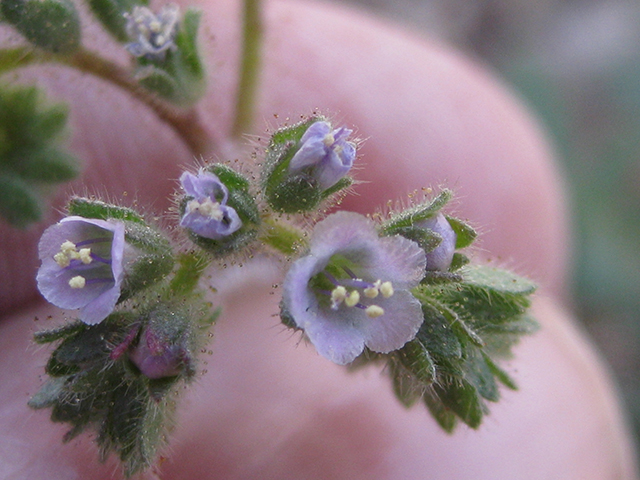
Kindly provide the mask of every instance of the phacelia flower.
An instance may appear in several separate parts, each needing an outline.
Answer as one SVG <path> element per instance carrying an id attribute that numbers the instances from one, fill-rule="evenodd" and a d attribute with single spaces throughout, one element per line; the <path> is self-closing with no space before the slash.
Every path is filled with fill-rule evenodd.
<path id="1" fill-rule="evenodd" d="M 434 249 L 427 253 L 427 270 L 434 271 L 447 271 L 451 264 L 455 250 L 457 235 L 443 214 L 440 213 L 434 217 L 428 219 L 417 223 L 416 226 L 422 228 L 429 229 L 441 236 L 443 241 Z"/>
<path id="2" fill-rule="evenodd" d="M 145 56 L 153 58 L 158 58 L 162 59 L 167 50 L 176 48 L 174 41 L 178 27 L 179 17 L 179 7 L 173 4 L 164 6 L 156 16 L 149 8 L 142 6 L 135 6 L 131 12 L 124 15 L 127 19 L 126 30 L 128 35 L 133 41 L 124 47 L 135 57 L 141 57 Z"/>
<path id="3" fill-rule="evenodd" d="M 180 176 L 180 182 L 188 197 L 192 197 L 187 202 L 180 223 L 182 227 L 189 229 L 199 236 L 216 240 L 232 234 L 242 226 L 242 222 L 234 208 L 226 205 L 228 197 L 228 189 L 215 174 L 201 169 L 196 176 L 186 171 Z"/>
<path id="4" fill-rule="evenodd" d="M 356 151 L 354 144 L 346 140 L 353 131 L 344 127 L 333 130 L 327 121 L 319 121 L 312 124 L 303 135 L 300 141 L 301 146 L 292 158 L 289 165 L 289 172 L 297 172 L 309 168 L 313 177 L 317 180 L 319 187 L 325 190 L 331 187 L 347 174 L 351 168 L 355 159 Z"/>
<path id="5" fill-rule="evenodd" d="M 340 365 L 351 363 L 367 347 L 375 352 L 386 353 L 398 349 L 415 336 L 423 320 L 421 306 L 409 290 L 418 284 L 425 274 L 425 253 L 416 243 L 400 236 L 379 237 L 374 224 L 363 216 L 350 212 L 337 212 L 316 225 L 311 240 L 309 253 L 295 262 L 287 274 L 284 282 L 283 309 L 306 334 L 321 355 Z"/>
<path id="6" fill-rule="evenodd" d="M 88 324 L 97 324 L 106 318 L 113 310 L 120 296 L 124 272 L 125 242 L 125 227 L 123 221 L 91 219 L 76 216 L 69 216 L 44 231 L 39 244 L 39 256 L 42 263 L 37 275 L 38 289 L 49 302 L 63 309 L 80 309 L 79 319 Z"/>

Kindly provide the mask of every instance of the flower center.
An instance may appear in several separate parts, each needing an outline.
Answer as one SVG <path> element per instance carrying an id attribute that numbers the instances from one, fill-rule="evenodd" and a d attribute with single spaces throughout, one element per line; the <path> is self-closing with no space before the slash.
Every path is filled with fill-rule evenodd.
<path id="1" fill-rule="evenodd" d="M 111 270 L 111 259 L 99 255 L 93 252 L 89 245 L 97 245 L 106 243 L 109 249 L 113 238 L 103 237 L 81 241 L 76 244 L 68 240 L 62 243 L 60 247 L 60 251 L 53 256 L 54 261 L 64 270 L 69 270 L 75 273 L 82 273 L 82 275 L 74 275 L 68 282 L 69 286 L 74 289 L 82 289 L 88 284 L 111 282 L 113 281 L 113 276 Z"/>
<path id="2" fill-rule="evenodd" d="M 354 272 L 347 267 L 343 266 L 342 269 L 349 276 L 339 280 L 333 275 L 325 270 L 321 273 L 335 286 L 331 291 L 322 291 L 330 296 L 331 302 L 331 309 L 336 310 L 342 305 L 348 308 L 356 308 L 363 309 L 369 318 L 376 318 L 384 314 L 384 309 L 378 305 L 372 303 L 365 305 L 361 300 L 372 300 L 376 298 L 380 295 L 384 298 L 390 298 L 394 293 L 393 284 L 389 281 L 383 281 L 379 279 L 374 282 L 368 282 L 356 276 Z"/>
<path id="3" fill-rule="evenodd" d="M 224 218 L 224 213 L 220 207 L 221 207 L 220 203 L 214 202 L 207 196 L 201 203 L 195 199 L 188 202 L 186 208 L 186 212 L 191 213 L 196 212 L 204 216 L 217 221 L 222 221 Z"/>

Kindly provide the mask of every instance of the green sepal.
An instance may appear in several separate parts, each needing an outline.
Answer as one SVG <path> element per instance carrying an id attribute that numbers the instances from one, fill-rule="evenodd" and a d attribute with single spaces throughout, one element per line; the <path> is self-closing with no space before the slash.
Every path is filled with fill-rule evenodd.
<path id="1" fill-rule="evenodd" d="M 455 272 L 464 266 L 470 263 L 470 259 L 465 255 L 458 252 L 455 252 L 453 256 L 451 264 L 449 268 L 450 272 Z"/>
<path id="2" fill-rule="evenodd" d="M 433 199 L 429 202 L 414 206 L 394 214 L 380 226 L 380 230 L 383 235 L 391 235 L 398 234 L 405 229 L 413 228 L 416 223 L 423 221 L 436 216 L 445 205 L 449 202 L 452 197 L 452 193 L 449 189 L 444 189 Z"/>
<path id="3" fill-rule="evenodd" d="M 143 224 L 145 224 L 144 218 L 134 210 L 127 207 L 123 207 L 107 203 L 96 199 L 74 196 L 69 201 L 67 205 L 67 210 L 70 215 L 75 215 L 87 218 L 101 219 L 102 220 L 114 219 Z"/>
<path id="4" fill-rule="evenodd" d="M 254 198 L 249 189 L 250 183 L 244 176 L 223 164 L 213 164 L 206 169 L 216 175 L 227 188 L 228 192 L 227 206 L 233 207 L 242 222 L 242 226 L 238 230 L 227 236 L 219 239 L 212 239 L 201 236 L 187 229 L 189 237 L 199 247 L 217 257 L 240 251 L 256 239 L 261 220 L 259 211 Z M 179 209 L 181 215 L 185 213 L 186 206 L 191 197 L 185 196 L 180 200 Z"/>
<path id="5" fill-rule="evenodd" d="M 204 94 L 206 87 L 206 71 L 199 50 L 197 39 L 201 15 L 200 10 L 189 8 L 185 12 L 180 22 L 174 41 L 176 48 L 167 50 L 158 56 L 145 56 L 136 58 L 137 66 L 134 76 L 144 87 L 176 105 L 187 108 L 195 104 Z"/>
<path id="6" fill-rule="evenodd" d="M 453 230 L 456 234 L 456 243 L 455 248 L 460 249 L 465 248 L 469 246 L 474 242 L 478 235 L 476 231 L 471 226 L 459 219 L 448 215 L 444 215 Z"/>
<path id="7" fill-rule="evenodd" d="M 129 39 L 126 29 L 127 20 L 124 13 L 130 12 L 136 5 L 147 5 L 149 0 L 87 0 L 92 12 L 110 34 L 117 40 L 122 43 L 127 42 Z"/>
<path id="8" fill-rule="evenodd" d="M 78 320 L 74 322 L 68 323 L 54 329 L 39 331 L 34 334 L 34 341 L 38 344 L 45 344 L 60 340 L 87 328 L 86 324 Z"/>
<path id="9" fill-rule="evenodd" d="M 506 271 L 484 266 L 465 266 L 458 270 L 459 281 L 423 283 L 412 291 L 422 305 L 424 320 L 415 338 L 398 351 L 387 353 L 388 371 L 392 378 L 394 389 L 400 401 L 407 405 L 414 403 L 420 397 L 444 430 L 451 432 L 459 419 L 473 428 L 478 428 L 488 411 L 487 402 L 497 402 L 500 396 L 498 382 L 513 390 L 518 387 L 512 378 L 497 365 L 496 358 L 509 358 L 512 346 L 523 336 L 535 330 L 537 323 L 526 313 L 535 286 L 532 282 Z M 417 345 L 423 346 L 431 363 L 424 363 L 425 355 L 418 350 Z"/>
<path id="10" fill-rule="evenodd" d="M 213 321 L 209 305 L 194 298 L 185 304 L 184 298 L 174 298 L 168 290 L 154 295 L 154 300 L 139 304 L 135 311 L 115 312 L 99 324 L 91 326 L 76 322 L 45 332 L 39 332 L 36 337 L 40 343 L 59 341 L 47 364 L 47 372 L 50 377 L 28 403 L 34 409 L 51 408 L 51 421 L 69 424 L 70 428 L 63 438 L 66 443 L 86 430 L 96 431 L 102 461 L 114 452 L 122 462 L 125 476 L 130 477 L 153 465 L 158 451 L 166 442 L 167 433 L 172 427 L 177 393 L 182 389 L 179 385 L 194 378 L 197 352 L 201 351 L 208 336 L 202 331 Z M 160 341 L 179 346 L 185 353 L 184 368 L 177 374 L 160 378 L 148 378 L 134 365 L 132 353 L 138 347 L 144 330 L 151 328 Z"/>
<path id="11" fill-rule="evenodd" d="M 175 262 L 171 245 L 165 236 L 153 228 L 135 221 L 125 221 L 125 241 L 135 248 L 137 255 L 134 261 L 125 267 L 125 276 L 122 284 L 119 302 L 126 300 L 138 293 L 163 280 L 172 271 Z"/>
<path id="12" fill-rule="evenodd" d="M 476 429 L 481 425 L 484 416 L 488 411 L 476 388 L 466 380 L 453 379 L 432 385 L 435 394 L 445 407 L 456 415 L 466 424 L 470 427 Z"/>
<path id="13" fill-rule="evenodd" d="M 407 227 L 399 227 L 393 230 L 393 234 L 402 236 L 417 243 L 425 252 L 429 252 L 435 249 L 442 241 L 442 236 L 435 232 L 429 229 L 425 229 L 412 226 Z"/>
<path id="14" fill-rule="evenodd" d="M 81 31 L 79 15 L 73 3 L 68 0 L 2 0 L 0 6 L 4 19 L 10 23 L 35 46 L 57 54 L 70 54 L 79 48 L 81 43 Z"/>
<path id="15" fill-rule="evenodd" d="M 278 129 L 272 136 L 266 151 L 265 161 L 262 176 L 262 185 L 266 200 L 275 211 L 283 213 L 301 213 L 316 210 L 320 203 L 335 194 L 349 187 L 354 181 L 349 177 L 344 177 L 335 184 L 327 189 L 321 189 L 311 171 L 304 170 L 293 173 L 289 173 L 289 166 L 292 159 L 300 147 L 300 140 L 310 126 L 319 121 L 328 121 L 324 116 L 313 116 L 303 121 Z"/>

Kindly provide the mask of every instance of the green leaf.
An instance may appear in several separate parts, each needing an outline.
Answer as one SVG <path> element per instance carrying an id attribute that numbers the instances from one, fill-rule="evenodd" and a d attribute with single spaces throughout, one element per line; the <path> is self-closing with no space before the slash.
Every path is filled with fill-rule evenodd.
<path id="1" fill-rule="evenodd" d="M 67 107 L 60 105 L 49 105 L 36 87 L 10 86 L 0 85 L 0 214 L 12 225 L 23 228 L 40 219 L 44 195 L 52 190 L 48 185 L 64 182 L 78 176 L 78 161 L 57 144 L 65 129 L 67 118 Z"/>
<path id="2" fill-rule="evenodd" d="M 23 228 L 32 223 L 40 220 L 42 213 L 39 200 L 39 196 L 34 189 L 21 179 L 13 175 L 0 173 L 0 215 L 13 226 Z"/>
<path id="3" fill-rule="evenodd" d="M 46 147 L 29 151 L 25 150 L 14 153 L 14 155 L 25 154 L 22 158 L 11 161 L 14 171 L 24 179 L 31 180 L 43 183 L 60 183 L 72 180 L 79 174 L 79 169 L 76 158 L 68 153 L 52 147 Z"/>
<path id="4" fill-rule="evenodd" d="M 0 7 L 5 19 L 10 23 L 31 42 L 38 47 L 51 52 L 61 54 L 71 54 L 81 45 L 81 32 L 79 16 L 74 4 L 68 0 L 1 0 Z"/>

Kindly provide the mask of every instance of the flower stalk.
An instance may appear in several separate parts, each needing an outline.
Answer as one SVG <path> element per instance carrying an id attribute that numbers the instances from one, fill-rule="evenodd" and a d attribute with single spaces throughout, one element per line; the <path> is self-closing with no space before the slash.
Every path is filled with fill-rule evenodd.
<path id="1" fill-rule="evenodd" d="M 235 117 L 231 133 L 234 139 L 240 139 L 242 135 L 250 132 L 254 116 L 261 64 L 261 48 L 263 37 L 262 9 L 260 0 L 243 0 L 242 50 L 238 88 L 236 96 Z"/>

